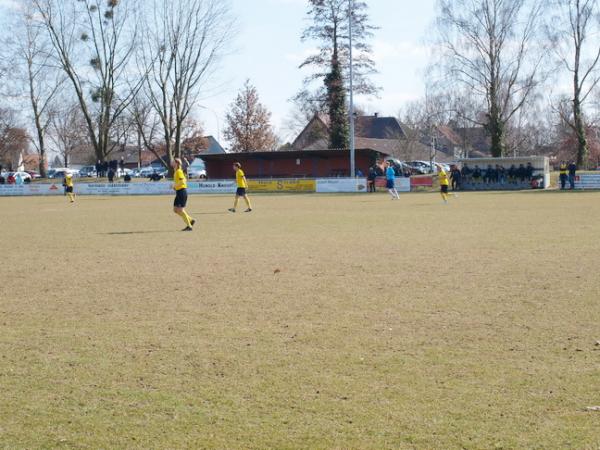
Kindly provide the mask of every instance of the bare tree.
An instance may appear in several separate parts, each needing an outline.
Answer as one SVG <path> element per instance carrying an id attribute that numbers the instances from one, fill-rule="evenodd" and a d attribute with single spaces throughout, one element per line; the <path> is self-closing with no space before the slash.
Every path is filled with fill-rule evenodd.
<path id="1" fill-rule="evenodd" d="M 108 0 L 101 3 L 94 0 L 84 0 L 65 2 L 61 0 L 31 0 L 36 12 L 35 16 L 46 31 L 53 48 L 53 58 L 70 81 L 79 104 L 80 112 L 85 120 L 90 142 L 94 150 L 96 159 L 104 161 L 115 147 L 111 140 L 113 128 L 129 106 L 141 86 L 141 77 L 132 70 L 132 58 L 138 42 L 137 0 Z"/>
<path id="2" fill-rule="evenodd" d="M 498 157 L 504 155 L 507 124 L 525 104 L 528 98 L 540 83 L 542 52 L 536 51 L 535 39 L 539 32 L 542 2 L 538 0 L 439 0 L 439 14 L 436 25 L 441 54 L 439 66 L 443 72 L 442 85 L 445 90 L 468 89 L 472 97 L 477 98 L 486 113 L 484 119 L 471 117 L 472 122 L 485 127 L 491 138 L 492 155 Z"/>
<path id="3" fill-rule="evenodd" d="M 12 169 L 16 169 L 15 165 L 17 164 L 20 156 L 27 151 L 29 139 L 27 132 L 18 126 L 17 120 L 17 116 L 14 110 L 9 108 L 0 108 L 0 165 L 6 168 Z"/>
<path id="4" fill-rule="evenodd" d="M 67 168 L 71 163 L 71 158 L 77 154 L 88 157 L 90 164 L 93 160 L 94 156 L 90 151 L 89 135 L 86 123 L 80 112 L 80 106 L 77 102 L 67 105 L 52 115 L 49 131 L 49 135 L 52 142 L 60 157 L 62 164 Z"/>
<path id="5" fill-rule="evenodd" d="M 600 3 L 596 0 L 553 0 L 553 8 L 555 15 L 550 24 L 548 34 L 553 44 L 553 48 L 560 64 L 571 76 L 573 85 L 572 98 L 560 100 L 558 111 L 562 120 L 574 131 L 577 142 L 577 164 L 582 165 L 587 164 L 589 151 L 587 134 L 586 111 L 586 105 L 591 98 L 592 93 L 597 89 L 600 82 L 600 46 L 598 42 L 598 36 L 600 32 Z"/>
<path id="6" fill-rule="evenodd" d="M 23 95 L 28 101 L 35 130 L 35 137 L 32 142 L 39 156 L 39 172 L 42 177 L 46 176 L 47 155 L 46 140 L 56 98 L 65 80 L 63 74 L 52 65 L 50 53 L 51 47 L 44 30 L 33 17 L 34 12 L 32 3 L 26 0 L 20 5 L 20 9 L 15 14 L 16 27 L 12 28 L 8 43 L 15 62 L 16 73 L 14 79 L 18 84 L 12 93 L 18 96 Z"/>
<path id="7" fill-rule="evenodd" d="M 161 125 L 164 155 L 157 154 L 157 148 L 148 137 L 143 138 L 147 148 L 156 153 L 167 167 L 174 158 L 181 156 L 181 147 L 185 125 L 204 90 L 214 74 L 216 66 L 225 51 L 234 30 L 233 22 L 226 4 L 218 0 L 151 0 L 147 2 L 143 41 L 138 59 L 143 65 L 140 70 L 147 73 L 143 89 L 144 96 L 152 110 L 146 118 L 150 124 L 154 119 L 150 116 L 155 115 Z M 138 126 L 139 131 L 148 132 L 148 122 L 142 127 Z"/>

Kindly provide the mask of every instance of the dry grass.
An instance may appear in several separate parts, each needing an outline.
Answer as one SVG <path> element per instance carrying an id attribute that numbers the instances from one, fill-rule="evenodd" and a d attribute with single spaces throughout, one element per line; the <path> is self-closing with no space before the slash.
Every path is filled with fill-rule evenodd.
<path id="1" fill-rule="evenodd" d="M 396 203 L 384 195 L 342 196 L 254 196 L 256 210 L 251 214 L 226 215 L 230 197 L 192 197 L 189 210 L 200 220 L 194 233 L 177 233 L 183 224 L 170 211 L 171 198 L 82 198 L 73 206 L 61 198 L 0 199 L 2 264 L 0 268 L 0 448 L 359 448 L 598 448 L 600 444 L 600 413 L 584 412 L 585 406 L 600 405 L 600 314 L 598 264 L 600 249 L 600 193 L 526 193 L 465 193 L 445 207 L 434 194 L 405 195 Z"/>

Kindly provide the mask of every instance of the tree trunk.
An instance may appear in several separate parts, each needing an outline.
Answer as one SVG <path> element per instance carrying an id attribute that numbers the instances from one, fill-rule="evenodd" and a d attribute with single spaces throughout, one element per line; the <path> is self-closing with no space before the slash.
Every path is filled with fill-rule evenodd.
<path id="1" fill-rule="evenodd" d="M 589 156 L 586 132 L 583 116 L 581 108 L 581 104 L 577 95 L 573 103 L 573 107 L 575 127 L 575 133 L 576 131 L 578 145 L 577 150 L 577 164 L 579 167 L 583 167 L 587 165 Z"/>

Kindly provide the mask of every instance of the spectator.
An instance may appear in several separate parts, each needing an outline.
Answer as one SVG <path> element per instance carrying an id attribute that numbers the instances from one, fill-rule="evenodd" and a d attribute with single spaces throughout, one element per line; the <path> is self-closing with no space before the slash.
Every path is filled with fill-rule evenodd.
<path id="1" fill-rule="evenodd" d="M 565 190 L 567 181 L 568 179 L 568 166 L 565 161 L 561 161 L 560 163 L 559 170 L 560 190 Z"/>
<path id="2" fill-rule="evenodd" d="M 474 184 L 478 184 L 479 183 L 482 176 L 482 174 L 481 170 L 478 165 L 475 165 L 475 168 L 473 169 L 472 178 Z"/>
<path id="3" fill-rule="evenodd" d="M 155 172 L 154 172 L 150 175 L 149 180 L 152 181 L 160 181 L 162 179 L 162 175 L 159 174 Z"/>
<path id="4" fill-rule="evenodd" d="M 375 184 L 376 182 L 377 172 L 374 166 L 369 167 L 369 171 L 367 179 L 368 191 L 369 193 L 376 192 L 376 188 Z"/>
<path id="5" fill-rule="evenodd" d="M 15 176 L 15 184 L 18 185 L 22 185 L 24 182 L 23 178 L 20 172 L 17 172 Z"/>
<path id="6" fill-rule="evenodd" d="M 570 161 L 568 168 L 568 178 L 570 187 L 570 191 L 575 189 L 575 184 L 577 167 L 574 161 Z"/>
<path id="7" fill-rule="evenodd" d="M 497 178 L 497 182 L 501 184 L 504 184 L 506 181 L 506 169 L 503 167 L 505 166 L 497 165 L 496 166 Z"/>
<path id="8" fill-rule="evenodd" d="M 523 164 L 520 164 L 518 169 L 517 170 L 517 176 L 521 183 L 525 182 L 527 175 L 527 170 Z"/>
<path id="9" fill-rule="evenodd" d="M 356 173 L 356 177 L 361 178 L 365 177 L 364 176 L 364 175 L 361 170 L 357 168 Z"/>
<path id="10" fill-rule="evenodd" d="M 514 184 L 516 183 L 517 175 L 517 170 L 515 165 L 513 164 L 508 170 L 508 179 L 509 183 Z"/>
<path id="11" fill-rule="evenodd" d="M 531 163 L 532 162 L 528 162 L 526 168 L 526 180 L 530 182 L 533 178 L 534 172 L 535 170 Z"/>
<path id="12" fill-rule="evenodd" d="M 109 183 L 113 183 L 114 181 L 115 172 L 113 170 L 111 166 L 108 172 L 108 179 Z"/>
<path id="13" fill-rule="evenodd" d="M 453 165 L 451 171 L 452 189 L 453 191 L 457 191 L 461 189 L 462 181 L 462 174 L 460 169 L 455 165 Z"/>
<path id="14" fill-rule="evenodd" d="M 105 177 L 107 174 L 109 166 L 107 161 L 104 161 L 102 164 L 102 177 Z"/>
<path id="15" fill-rule="evenodd" d="M 100 160 L 99 159 L 95 165 L 96 175 L 97 179 L 98 178 L 102 177 L 102 164 Z"/>
<path id="16" fill-rule="evenodd" d="M 1 175 L 0 176 L 0 185 L 4 185 L 6 182 L 5 178 Z"/>
<path id="17" fill-rule="evenodd" d="M 124 157 L 121 157 L 120 161 L 119 162 L 119 167 L 122 173 L 124 172 L 125 166 L 125 162 Z"/>
<path id="18" fill-rule="evenodd" d="M 469 165 L 465 164 L 462 169 L 461 174 L 461 179 L 466 183 L 470 183 L 471 179 L 472 171 L 468 166 Z"/>
<path id="19" fill-rule="evenodd" d="M 484 181 L 488 184 L 492 183 L 494 178 L 494 170 L 492 166 L 493 165 L 488 165 L 484 177 Z"/>
<path id="20" fill-rule="evenodd" d="M 131 175 L 130 177 L 129 173 L 126 173 L 124 177 L 124 182 L 128 183 L 131 182 Z"/>

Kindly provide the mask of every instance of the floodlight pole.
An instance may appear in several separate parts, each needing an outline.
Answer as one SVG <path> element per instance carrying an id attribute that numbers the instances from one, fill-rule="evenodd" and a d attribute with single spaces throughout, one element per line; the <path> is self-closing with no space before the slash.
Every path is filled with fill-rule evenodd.
<path id="1" fill-rule="evenodd" d="M 354 107 L 353 84 L 353 6 L 353 0 L 348 0 L 349 10 L 349 70 L 349 85 L 350 105 L 349 109 L 350 129 L 350 170 L 352 179 L 356 176 L 355 163 L 355 124 Z"/>

